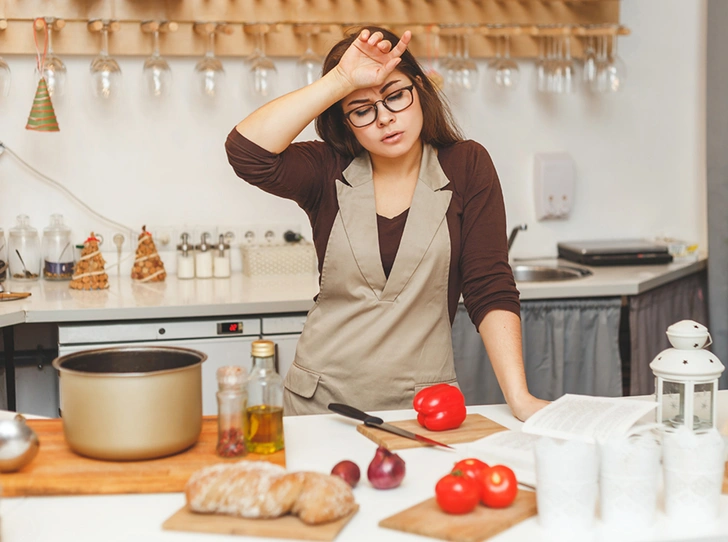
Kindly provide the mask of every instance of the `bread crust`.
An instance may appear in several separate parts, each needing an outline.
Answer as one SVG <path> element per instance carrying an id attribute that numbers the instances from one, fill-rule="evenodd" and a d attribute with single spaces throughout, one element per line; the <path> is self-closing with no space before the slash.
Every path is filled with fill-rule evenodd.
<path id="1" fill-rule="evenodd" d="M 340 477 L 314 472 L 303 472 L 303 488 L 291 511 L 307 524 L 318 524 L 333 521 L 347 515 L 356 509 L 356 503 L 350 486 Z"/>
<path id="2" fill-rule="evenodd" d="M 333 521 L 347 515 L 357 508 L 351 487 L 339 477 L 313 472 L 297 472 L 289 473 L 282 467 L 263 461 L 240 461 L 233 463 L 219 464 L 203 468 L 192 474 L 185 487 L 186 500 L 191 510 L 200 513 L 216 513 L 240 516 L 246 518 L 274 518 L 290 513 L 297 515 L 303 522 L 313 525 Z"/>

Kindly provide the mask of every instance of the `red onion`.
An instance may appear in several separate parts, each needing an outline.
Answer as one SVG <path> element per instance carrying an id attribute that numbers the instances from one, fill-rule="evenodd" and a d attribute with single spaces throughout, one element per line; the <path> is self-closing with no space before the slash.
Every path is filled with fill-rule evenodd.
<path id="1" fill-rule="evenodd" d="M 346 481 L 352 488 L 355 487 L 360 479 L 360 470 L 357 464 L 347 459 L 336 464 L 330 473 L 340 477 Z"/>
<path id="2" fill-rule="evenodd" d="M 401 483 L 405 475 L 405 462 L 401 457 L 380 446 L 377 450 L 373 459 L 369 465 L 367 473 L 370 482 L 376 489 L 389 489 L 398 487 Z"/>

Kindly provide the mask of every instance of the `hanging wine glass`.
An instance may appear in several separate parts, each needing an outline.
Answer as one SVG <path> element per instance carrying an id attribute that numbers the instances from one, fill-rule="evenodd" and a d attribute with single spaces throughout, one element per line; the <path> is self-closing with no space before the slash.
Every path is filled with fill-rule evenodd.
<path id="1" fill-rule="evenodd" d="M 221 62 L 215 55 L 215 39 L 216 33 L 213 31 L 208 33 L 208 44 L 206 54 L 195 66 L 195 75 L 197 82 L 197 87 L 202 96 L 212 99 L 219 95 L 224 87 L 225 81 L 225 71 Z"/>
<path id="2" fill-rule="evenodd" d="M 323 64 L 323 58 L 313 50 L 312 43 L 313 32 L 311 30 L 304 32 L 306 44 L 306 49 L 302 56 L 298 58 L 296 68 L 300 88 L 309 85 L 321 77 Z"/>
<path id="3" fill-rule="evenodd" d="M 7 97 L 9 94 L 11 83 L 11 73 L 9 65 L 0 57 L 0 96 Z"/>
<path id="4" fill-rule="evenodd" d="M 430 25 L 426 30 L 427 58 L 423 67 L 423 71 L 432 84 L 440 91 L 444 85 L 444 78 L 439 69 L 440 65 L 439 46 L 440 48 L 439 29 Z"/>
<path id="5" fill-rule="evenodd" d="M 460 86 L 465 90 L 472 92 L 476 91 L 479 78 L 479 74 L 477 64 L 469 57 L 469 42 L 470 36 L 468 32 L 464 32 L 461 37 L 462 43 L 462 56 L 459 67 L 459 76 Z"/>
<path id="6" fill-rule="evenodd" d="M 515 89 L 520 79 L 520 73 L 518 64 L 510 58 L 510 34 L 504 34 L 501 38 L 503 41 L 503 55 L 492 67 L 494 74 L 494 79 L 496 84 L 501 87 L 511 90 Z"/>
<path id="7" fill-rule="evenodd" d="M 248 59 L 248 80 L 252 94 L 265 98 L 273 97 L 277 84 L 277 68 L 273 62 L 265 53 L 265 34 L 267 30 L 266 25 L 261 25 L 253 28 L 256 44 L 253 52 Z"/>
<path id="8" fill-rule="evenodd" d="M 609 61 L 606 76 L 607 80 L 606 85 L 607 89 L 612 92 L 617 92 L 624 87 L 626 76 L 626 66 L 623 60 L 618 56 L 617 47 L 618 34 L 615 32 L 611 37 L 611 48 L 609 56 Z"/>
<path id="9" fill-rule="evenodd" d="M 112 58 L 108 55 L 108 43 L 109 21 L 104 21 L 101 30 L 102 41 L 100 53 L 92 62 L 90 67 L 90 71 L 92 78 L 92 91 L 95 97 L 106 99 L 111 99 L 116 97 L 120 93 L 122 81 L 121 77 L 122 73 L 117 61 Z"/>
<path id="10" fill-rule="evenodd" d="M 41 67 L 36 66 L 35 70 L 36 82 L 42 77 L 45 78 L 50 97 L 55 99 L 64 95 L 65 91 L 67 72 L 66 66 L 60 58 L 56 56 L 53 50 L 52 41 L 53 27 L 56 20 L 54 17 L 44 17 L 46 23 L 43 29 L 46 33 L 47 47 L 47 51 Z"/>
<path id="11" fill-rule="evenodd" d="M 159 29 L 153 30 L 153 51 L 151 56 L 147 58 L 143 66 L 143 77 L 147 93 L 154 98 L 159 98 L 170 94 L 172 82 L 172 74 L 170 66 L 165 59 L 161 57 L 159 49 Z"/>

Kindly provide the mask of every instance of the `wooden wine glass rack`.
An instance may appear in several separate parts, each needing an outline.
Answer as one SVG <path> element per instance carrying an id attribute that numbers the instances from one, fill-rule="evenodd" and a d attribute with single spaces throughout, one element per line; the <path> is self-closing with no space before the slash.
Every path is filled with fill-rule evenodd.
<path id="1" fill-rule="evenodd" d="M 35 54 L 32 27 L 36 17 L 52 17 L 54 51 L 59 55 L 95 55 L 98 51 L 98 37 L 94 34 L 105 21 L 110 21 L 109 53 L 115 56 L 147 56 L 151 47 L 151 31 L 160 30 L 161 53 L 165 56 L 202 56 L 207 42 L 204 34 L 213 31 L 220 34 L 216 47 L 216 55 L 239 57 L 248 55 L 254 46 L 254 33 L 266 33 L 266 53 L 271 56 L 299 57 L 305 49 L 305 33 L 314 35 L 314 48 L 321 54 L 354 27 L 364 24 L 379 24 L 400 33 L 407 29 L 414 33 L 410 49 L 421 58 L 445 54 L 441 36 L 468 32 L 471 57 L 492 57 L 496 51 L 496 37 L 505 34 L 511 35 L 511 55 L 520 58 L 537 57 L 539 36 L 627 35 L 630 31 L 619 24 L 619 0 L 53 0 L 0 0 L 0 55 Z M 573 39 L 572 50 L 574 57 L 581 54 L 583 40 Z"/>

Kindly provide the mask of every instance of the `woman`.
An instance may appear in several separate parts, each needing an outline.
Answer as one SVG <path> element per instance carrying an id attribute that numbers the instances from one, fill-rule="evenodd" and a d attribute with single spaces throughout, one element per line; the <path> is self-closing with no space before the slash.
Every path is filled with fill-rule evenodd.
<path id="1" fill-rule="evenodd" d="M 498 178 L 487 151 L 477 143 L 463 140 L 440 96 L 409 51 L 410 31 L 399 38 L 382 28 L 368 27 L 336 44 L 326 58 L 321 80 L 268 103 L 239 123 L 226 142 L 229 160 L 237 175 L 266 191 L 295 201 L 309 214 L 321 274 L 319 295 L 307 318 L 294 361 L 285 379 L 284 410 L 286 414 L 324 413 L 329 402 L 341 402 L 370 410 L 409 408 L 418 389 L 442 382 L 456 384 L 450 331 L 461 292 L 470 315 L 482 337 L 505 397 L 515 416 L 523 420 L 546 404 L 528 393 L 522 361 L 518 294 L 507 258 L 505 213 Z M 323 141 L 291 142 L 313 120 Z"/>

